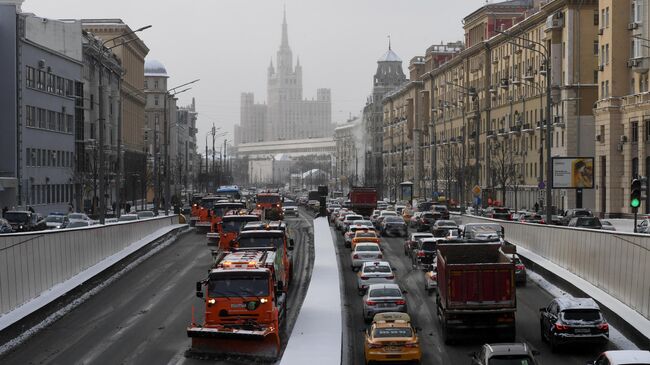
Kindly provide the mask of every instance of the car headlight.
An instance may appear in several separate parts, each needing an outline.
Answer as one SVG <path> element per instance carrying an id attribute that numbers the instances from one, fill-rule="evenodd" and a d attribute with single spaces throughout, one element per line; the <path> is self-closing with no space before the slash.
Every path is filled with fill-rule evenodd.
<path id="1" fill-rule="evenodd" d="M 60 227 L 62 226 L 59 225 L 55 226 L 55 229 L 60 229 Z"/>

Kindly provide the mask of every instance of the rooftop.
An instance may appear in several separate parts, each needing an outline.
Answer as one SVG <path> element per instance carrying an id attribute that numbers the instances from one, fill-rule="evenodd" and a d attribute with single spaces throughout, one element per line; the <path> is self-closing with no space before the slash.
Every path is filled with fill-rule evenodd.
<path id="1" fill-rule="evenodd" d="M 151 59 L 145 59 L 144 72 L 145 76 L 164 77 L 168 77 L 168 75 L 165 66 L 159 61 Z"/>

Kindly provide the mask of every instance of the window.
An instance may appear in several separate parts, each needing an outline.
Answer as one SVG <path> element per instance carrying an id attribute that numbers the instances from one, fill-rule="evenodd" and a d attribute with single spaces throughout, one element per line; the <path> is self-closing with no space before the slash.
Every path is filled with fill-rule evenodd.
<path id="1" fill-rule="evenodd" d="M 38 72 L 37 84 L 37 88 L 41 90 L 45 90 L 46 79 L 46 75 L 44 71 L 40 70 Z"/>
<path id="2" fill-rule="evenodd" d="M 31 161 L 31 157 L 32 149 L 30 148 L 26 148 L 26 158 L 25 156 L 26 166 L 28 166 L 28 167 L 32 166 Z"/>
<path id="3" fill-rule="evenodd" d="M 154 83 L 154 89 L 158 89 L 159 88 L 159 84 L 158 80 L 155 80 Z"/>
<path id="4" fill-rule="evenodd" d="M 596 84 L 597 86 L 598 82 L 598 76 L 599 72 L 600 71 L 596 70 L 594 72 L 594 84 Z"/>
<path id="5" fill-rule="evenodd" d="M 36 82 L 35 77 L 35 70 L 33 67 L 27 66 L 26 75 L 26 83 L 27 87 L 31 87 L 31 88 L 35 87 Z"/>
<path id="6" fill-rule="evenodd" d="M 648 141 L 650 141 L 650 120 L 645 120 L 644 123 L 645 139 L 646 143 Z"/>
<path id="7" fill-rule="evenodd" d="M 154 96 L 154 103 L 157 107 L 159 104 L 159 96 Z"/>
<path id="8" fill-rule="evenodd" d="M 606 7 L 605 12 L 605 27 L 608 28 L 609 28 L 609 16 L 610 12 L 609 11 L 609 7 Z"/>
<path id="9" fill-rule="evenodd" d="M 56 86 L 56 93 L 59 95 L 64 95 L 65 89 L 64 82 L 64 78 L 60 77 L 57 77 L 56 80 L 57 81 Z"/>
<path id="10" fill-rule="evenodd" d="M 90 110 L 93 110 L 94 108 L 95 103 L 94 100 L 94 94 L 90 94 Z"/>
<path id="11" fill-rule="evenodd" d="M 26 106 L 26 123 L 28 127 L 36 127 L 36 124 L 35 107 L 31 106 Z"/>
<path id="12" fill-rule="evenodd" d="M 609 80 L 606 80 L 605 83 L 605 91 L 606 97 L 609 97 L 610 93 L 609 82 Z"/>
<path id="13" fill-rule="evenodd" d="M 53 93 L 55 92 L 55 88 L 56 78 L 54 74 L 48 73 L 47 76 L 47 85 L 46 90 L 51 93 Z"/>
<path id="14" fill-rule="evenodd" d="M 599 42 L 598 40 L 594 40 L 593 44 L 594 48 L 593 50 L 594 54 L 594 55 L 598 55 L 599 53 Z"/>
<path id="15" fill-rule="evenodd" d="M 594 22 L 594 26 L 598 26 L 599 24 L 599 14 L 598 9 L 595 9 L 594 12 L 594 16 L 593 20 Z"/>
<path id="16" fill-rule="evenodd" d="M 62 113 L 57 113 L 57 131 L 63 132 L 65 131 L 64 126 L 64 114 Z"/>
<path id="17" fill-rule="evenodd" d="M 51 130 L 56 130 L 56 113 L 53 111 L 48 111 L 48 124 L 47 128 Z"/>
<path id="18" fill-rule="evenodd" d="M 605 49 L 604 44 L 602 47 L 601 45 L 600 62 L 600 66 L 604 66 L 605 62 Z"/>
<path id="19" fill-rule="evenodd" d="M 642 23 L 643 12 L 642 5 L 642 1 L 638 0 L 634 0 L 632 3 L 632 8 L 633 12 L 632 17 L 633 22 L 638 23 Z"/>
<path id="20" fill-rule="evenodd" d="M 608 64 L 609 64 L 609 44 L 606 44 L 605 47 L 605 63 Z"/>
<path id="21" fill-rule="evenodd" d="M 74 96 L 75 91 L 74 88 L 74 81 L 72 80 L 65 80 L 66 85 L 65 92 L 66 96 L 70 97 Z M 78 95 L 81 96 L 81 95 L 82 94 Z"/>
<path id="22" fill-rule="evenodd" d="M 638 122 L 637 121 L 633 121 L 632 123 L 631 121 L 631 141 L 634 142 L 638 142 L 639 138 Z"/>
<path id="23" fill-rule="evenodd" d="M 146 79 L 144 82 L 144 89 L 148 89 L 148 83 Z"/>
<path id="24" fill-rule="evenodd" d="M 66 132 L 69 133 L 73 133 L 73 115 L 68 115 L 70 114 L 66 115 Z"/>
<path id="25" fill-rule="evenodd" d="M 643 41 L 637 38 L 632 38 L 631 43 L 631 58 L 641 58 L 642 56 L 642 47 L 643 47 L 642 43 Z"/>

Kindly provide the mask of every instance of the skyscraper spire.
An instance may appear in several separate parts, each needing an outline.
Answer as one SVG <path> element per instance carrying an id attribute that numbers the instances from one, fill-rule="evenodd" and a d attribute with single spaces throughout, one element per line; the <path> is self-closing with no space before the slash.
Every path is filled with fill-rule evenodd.
<path id="1" fill-rule="evenodd" d="M 287 25 L 286 16 L 286 4 L 284 7 L 283 14 L 282 35 L 281 49 L 282 48 L 289 48 L 288 35 Z"/>
<path id="2" fill-rule="evenodd" d="M 388 42 L 389 50 L 393 50 L 391 48 L 391 38 L 389 34 L 388 37 Z"/>

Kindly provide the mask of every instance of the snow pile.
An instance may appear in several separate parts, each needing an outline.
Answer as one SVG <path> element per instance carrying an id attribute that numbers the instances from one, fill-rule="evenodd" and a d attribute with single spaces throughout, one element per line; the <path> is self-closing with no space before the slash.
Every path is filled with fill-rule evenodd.
<path id="1" fill-rule="evenodd" d="M 331 236 L 327 218 L 320 217 L 314 221 L 314 236 L 315 256 L 311 282 L 299 315 L 281 361 L 282 365 L 303 364 L 307 361 L 312 364 L 338 364 L 341 360 L 341 347 L 342 325 L 338 262 L 335 250 L 334 242 Z"/>

